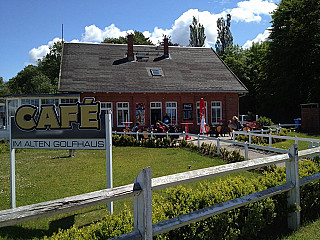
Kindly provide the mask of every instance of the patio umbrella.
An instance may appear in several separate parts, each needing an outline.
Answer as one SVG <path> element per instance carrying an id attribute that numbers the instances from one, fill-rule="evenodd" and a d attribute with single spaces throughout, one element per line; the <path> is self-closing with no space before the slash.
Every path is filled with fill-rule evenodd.
<path id="1" fill-rule="evenodd" d="M 201 98 L 200 103 L 200 133 L 206 133 L 206 129 L 205 116 L 205 103 L 203 98 Z"/>

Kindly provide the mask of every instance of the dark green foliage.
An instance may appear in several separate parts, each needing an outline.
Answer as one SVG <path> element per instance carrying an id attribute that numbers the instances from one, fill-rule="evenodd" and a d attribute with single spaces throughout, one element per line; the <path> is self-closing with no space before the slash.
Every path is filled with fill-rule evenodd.
<path id="1" fill-rule="evenodd" d="M 1 139 L 0 142 L 0 153 L 10 152 L 8 151 L 10 151 L 10 147 L 9 143 L 4 139 Z"/>
<path id="2" fill-rule="evenodd" d="M 133 38 L 134 44 L 137 45 L 153 45 L 153 44 L 149 38 L 144 36 L 143 33 L 142 33 L 138 31 L 134 31 Z M 115 38 L 105 38 L 103 42 L 101 43 L 105 43 L 122 44 L 127 44 L 127 36 L 123 37 Z M 128 33 L 127 35 L 129 35 Z"/>
<path id="3" fill-rule="evenodd" d="M 257 121 L 257 123 L 258 125 L 263 127 L 264 126 L 272 126 L 274 124 L 271 119 L 264 116 L 260 116 Z"/>
<path id="4" fill-rule="evenodd" d="M 226 49 L 233 46 L 233 36 L 232 36 L 230 28 L 231 24 L 231 15 L 229 14 L 227 14 L 227 18 L 225 21 L 223 17 L 217 19 L 217 30 L 218 34 L 216 43 L 215 45 L 217 54 L 223 59 L 225 59 L 225 53 Z"/>
<path id="5" fill-rule="evenodd" d="M 107 212 L 105 217 L 98 222 L 83 228 L 79 228 L 74 226 L 68 230 L 61 230 L 53 235 L 50 239 L 85 239 L 89 240 L 96 239 L 105 239 L 114 237 L 133 231 L 133 217 L 131 213 L 126 206 L 119 214 L 115 215 L 111 215 Z M 48 237 L 43 238 L 48 240 Z"/>
<path id="6" fill-rule="evenodd" d="M 269 63 L 267 69 L 268 76 L 267 83 L 269 87 L 267 91 L 269 104 L 268 112 L 272 114 L 273 118 L 284 122 L 284 117 L 291 119 L 295 118 L 300 115 L 300 104 L 311 102 L 320 102 L 320 32 L 320 1 L 316 0 L 282 0 L 277 8 L 272 15 L 272 25 L 268 58 Z"/>
<path id="7" fill-rule="evenodd" d="M 50 93 L 54 92 L 54 88 L 51 83 L 50 79 L 44 74 L 40 71 L 38 67 L 33 65 L 28 65 L 28 66 L 18 73 L 17 76 L 9 80 L 8 84 L 10 91 L 10 93 L 15 94 L 31 94 Z"/>
<path id="8" fill-rule="evenodd" d="M 243 49 L 237 45 L 233 46 L 229 46 L 226 50 L 224 54 L 224 60 L 227 65 L 236 75 L 244 84 L 248 89 L 249 92 L 244 96 L 240 98 L 240 111 L 242 114 L 246 114 L 250 112 L 254 114 L 264 115 L 266 107 L 270 105 L 269 103 L 265 101 L 267 92 L 269 86 L 266 80 L 266 71 L 267 61 L 266 56 L 268 52 L 268 42 L 261 43 L 254 43 L 251 47 L 247 49 Z"/>
<path id="9" fill-rule="evenodd" d="M 0 77 L 0 95 L 4 95 L 9 94 L 9 90 L 7 82 L 4 82 L 3 77 Z"/>
<path id="10" fill-rule="evenodd" d="M 193 16 L 193 20 L 191 25 L 189 26 L 190 32 L 190 36 L 189 45 L 193 47 L 203 47 L 205 42 L 206 37 L 204 32 L 205 30 L 205 29 L 201 23 Z"/>

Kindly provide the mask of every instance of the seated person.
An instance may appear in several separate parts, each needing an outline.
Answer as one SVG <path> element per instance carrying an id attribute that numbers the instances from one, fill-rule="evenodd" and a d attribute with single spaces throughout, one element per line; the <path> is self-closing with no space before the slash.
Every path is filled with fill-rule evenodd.
<path id="1" fill-rule="evenodd" d="M 168 114 L 166 114 L 163 119 L 163 123 L 168 124 L 170 124 L 170 116 L 169 118 Z"/>
<path id="2" fill-rule="evenodd" d="M 155 125 L 153 129 L 153 132 L 158 133 L 162 133 L 166 132 L 165 126 L 161 125 L 159 120 Z"/>
<path id="3" fill-rule="evenodd" d="M 137 132 L 139 129 L 139 124 L 138 121 L 132 129 L 132 132 Z"/>
<path id="4" fill-rule="evenodd" d="M 237 117 L 235 116 L 233 116 L 231 120 L 228 121 L 228 126 L 232 132 L 232 130 L 241 130 L 242 128 L 241 124 Z"/>

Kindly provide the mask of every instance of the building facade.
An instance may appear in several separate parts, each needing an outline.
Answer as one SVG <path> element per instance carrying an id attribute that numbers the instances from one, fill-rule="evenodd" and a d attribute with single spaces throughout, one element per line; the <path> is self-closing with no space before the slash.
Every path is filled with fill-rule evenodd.
<path id="1" fill-rule="evenodd" d="M 164 39 L 164 46 L 143 46 L 133 45 L 133 39 L 128 36 L 128 45 L 114 44 L 99 44 L 65 43 L 63 50 L 59 87 L 60 92 L 79 93 L 81 100 L 85 97 L 93 97 L 102 103 L 102 112 L 109 109 L 113 110 L 113 130 L 122 130 L 126 122 L 134 124 L 138 123 L 142 127 L 150 127 L 158 120 L 162 120 L 165 115 L 169 116 L 171 122 L 183 130 L 184 123 L 190 123 L 190 132 L 199 132 L 199 125 L 200 121 L 199 110 L 200 99 L 203 98 L 206 104 L 206 124 L 211 125 L 224 124 L 235 115 L 239 115 L 239 96 L 246 93 L 247 89 L 223 62 L 211 48 L 201 48 L 168 46 L 168 40 Z"/>

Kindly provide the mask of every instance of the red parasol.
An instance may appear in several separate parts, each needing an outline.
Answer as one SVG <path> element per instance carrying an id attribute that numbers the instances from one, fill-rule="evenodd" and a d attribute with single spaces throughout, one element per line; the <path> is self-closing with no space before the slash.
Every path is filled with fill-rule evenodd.
<path id="1" fill-rule="evenodd" d="M 206 129 L 205 116 L 206 111 L 205 110 L 205 103 L 203 98 L 201 98 L 200 103 L 200 133 L 206 133 Z"/>

